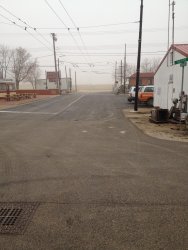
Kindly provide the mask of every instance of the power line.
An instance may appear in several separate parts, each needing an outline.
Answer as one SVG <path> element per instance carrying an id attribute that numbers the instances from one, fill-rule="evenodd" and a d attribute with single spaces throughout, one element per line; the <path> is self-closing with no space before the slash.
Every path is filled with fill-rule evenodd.
<path id="1" fill-rule="evenodd" d="M 53 12 L 60 21 L 67 29 L 70 35 L 74 41 L 77 46 L 77 47 L 81 52 L 83 54 L 83 52 L 79 45 L 78 44 L 77 40 L 76 40 L 70 30 L 70 29 L 59 16 L 53 8 L 48 2 L 47 0 L 45 0 L 45 1 L 48 6 Z M 92 63 L 88 63 L 89 67 L 91 64 Z M 85 56 L 85 55 L 82 56 L 86 57 Z"/>
<path id="2" fill-rule="evenodd" d="M 27 27 L 22 26 L 11 20 L 7 17 L 3 15 L 0 13 L 0 16 L 12 23 L 16 26 L 20 28 L 25 31 L 36 40 L 42 44 L 44 46 L 49 49 L 42 41 L 37 38 L 31 33 L 27 30 Z"/>
<path id="3" fill-rule="evenodd" d="M 70 19 L 74 26 L 78 32 L 82 45 L 83 43 L 84 48 L 88 55 L 90 57 L 88 53 L 88 51 L 85 43 L 83 39 L 79 29 L 75 22 L 67 10 L 63 4 L 61 0 L 59 0 L 59 2 L 63 8 Z"/>
<path id="4" fill-rule="evenodd" d="M 26 28 L 23 26 L 19 25 L 15 22 L 11 20 L 7 17 L 0 13 L 0 16 L 9 21 L 10 23 L 11 21 L 11 24 L 15 25 L 22 28 Z"/>
<path id="5" fill-rule="evenodd" d="M 73 19 L 68 12 L 61 1 L 62 0 L 59 0 L 59 2 L 65 11 L 68 16 L 75 27 L 77 29 L 78 28 L 76 24 Z"/>
<path id="6" fill-rule="evenodd" d="M 105 53 L 101 52 L 93 52 L 88 54 L 93 55 L 124 55 L 124 53 L 122 52 L 103 52 Z M 141 53 L 146 54 L 157 54 L 166 53 L 166 51 L 144 51 Z M 81 55 L 78 53 L 66 51 L 64 51 L 63 55 Z M 137 55 L 137 52 L 130 52 L 128 53 L 126 54 L 128 55 Z"/>
<path id="7" fill-rule="evenodd" d="M 75 25 L 73 25 L 77 27 L 70 27 L 69 28 L 70 30 L 74 30 L 78 28 L 81 29 L 90 29 L 95 28 L 106 27 L 115 26 L 119 26 L 123 25 L 132 24 L 139 23 L 139 21 L 135 21 L 131 22 L 123 22 L 119 23 L 107 24 L 94 25 L 88 26 L 80 26 L 78 27 Z M 38 27 L 37 29 L 55 29 L 59 30 L 57 29 L 61 30 L 66 29 L 68 28 L 63 28 L 53 27 L 49 28 L 51 27 Z"/>
<path id="8" fill-rule="evenodd" d="M 21 22 L 25 25 L 26 25 L 26 26 L 21 26 L 21 27 L 25 28 L 26 31 L 26 27 L 27 26 L 27 28 L 29 28 L 33 30 L 43 38 L 41 39 L 44 39 L 47 43 L 51 45 L 51 43 L 40 33 L 39 33 L 35 27 L 33 27 L 30 25 L 25 21 L 18 17 L 10 11 L 4 7 L 5 6 L 0 5 L 0 8 L 4 10 L 4 11 L 8 13 L 16 19 Z M 8 20 L 12 22 L 9 18 Z M 13 23 L 15 23 L 14 21 Z"/>
<path id="9" fill-rule="evenodd" d="M 120 23 L 106 24 L 97 25 L 89 26 L 83 26 L 79 28 L 81 29 L 88 29 L 102 27 L 116 26 L 121 25 L 130 24 L 139 23 L 139 21 L 135 21 L 131 22 L 126 22 Z"/>
<path id="10" fill-rule="evenodd" d="M 40 43 L 49 50 L 51 50 L 51 48 L 47 47 L 42 41 L 35 37 L 32 33 L 27 30 L 27 27 L 22 26 L 11 20 L 5 16 L 0 13 L 0 16 L 9 21 L 16 26 L 20 28 L 25 31 L 37 41 Z"/>
<path id="11" fill-rule="evenodd" d="M 47 55 L 36 57 L 38 59 L 39 58 L 43 58 L 53 56 L 53 54 L 49 54 L 51 55 Z"/>

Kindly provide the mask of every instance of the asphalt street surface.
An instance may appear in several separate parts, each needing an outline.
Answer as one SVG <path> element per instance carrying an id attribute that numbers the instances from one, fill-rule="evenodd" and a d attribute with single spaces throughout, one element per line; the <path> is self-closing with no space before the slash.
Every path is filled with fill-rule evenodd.
<path id="1" fill-rule="evenodd" d="M 39 202 L 39 206 L 23 235 L 0 235 L 0 249 L 5 250 L 36 250 L 40 249 L 51 250 L 82 250 L 135 250 L 140 249 L 156 250 L 154 249 L 184 250 L 188 249 L 188 144 L 155 139 L 144 135 L 138 128 L 134 127 L 127 118 L 123 116 L 122 109 L 127 108 L 126 98 L 122 95 L 117 96 L 109 93 L 98 93 L 94 94 L 75 94 L 57 97 L 0 111 L 0 202 Z"/>

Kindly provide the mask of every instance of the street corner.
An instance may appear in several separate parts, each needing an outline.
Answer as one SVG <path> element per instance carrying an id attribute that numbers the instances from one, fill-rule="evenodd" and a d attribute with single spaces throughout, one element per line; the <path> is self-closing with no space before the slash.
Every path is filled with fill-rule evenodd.
<path id="1" fill-rule="evenodd" d="M 173 141 L 184 142 L 188 142 L 188 131 L 185 127 L 185 124 L 171 123 L 157 123 L 157 124 L 150 121 L 151 113 L 152 108 L 143 108 L 136 111 L 132 109 L 124 109 L 123 112 L 124 116 L 129 119 L 129 121 L 133 124 L 145 134 L 152 137 L 159 139 Z"/>

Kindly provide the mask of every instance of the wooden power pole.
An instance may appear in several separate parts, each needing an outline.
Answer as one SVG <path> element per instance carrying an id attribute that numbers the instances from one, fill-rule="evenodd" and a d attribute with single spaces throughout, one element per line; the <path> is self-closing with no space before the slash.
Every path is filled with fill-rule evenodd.
<path id="1" fill-rule="evenodd" d="M 141 0 L 140 11 L 140 20 L 139 31 L 138 48 L 137 64 L 136 79 L 136 85 L 135 98 L 134 111 L 137 111 L 138 109 L 138 94 L 140 78 L 140 70 L 141 54 L 142 37 L 142 31 L 143 15 L 143 0 Z"/>
<path id="2" fill-rule="evenodd" d="M 124 93 L 125 95 L 126 85 L 125 87 L 126 83 L 126 45 L 125 43 L 125 48 L 124 61 Z"/>
<path id="3" fill-rule="evenodd" d="M 53 41 L 53 45 L 54 57 L 55 68 L 56 78 L 56 85 L 57 89 L 59 89 L 58 82 L 58 75 L 57 68 L 56 53 L 55 43 L 57 40 L 57 38 L 55 33 L 51 33 Z"/>

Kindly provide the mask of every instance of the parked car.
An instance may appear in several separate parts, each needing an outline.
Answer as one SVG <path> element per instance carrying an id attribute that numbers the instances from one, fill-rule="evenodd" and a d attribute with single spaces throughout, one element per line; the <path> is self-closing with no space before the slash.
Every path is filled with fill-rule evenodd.
<path id="1" fill-rule="evenodd" d="M 135 100 L 135 94 L 136 88 L 137 87 L 133 86 L 131 87 L 130 88 L 128 94 L 128 101 L 131 102 Z M 140 85 L 139 88 L 140 90 Z"/>
<path id="2" fill-rule="evenodd" d="M 154 86 L 152 85 L 147 85 L 149 86 L 144 86 L 140 87 L 138 94 L 138 101 L 141 103 L 145 103 L 149 106 L 153 106 L 153 98 Z"/>

